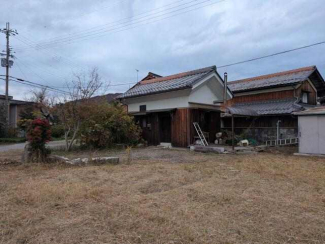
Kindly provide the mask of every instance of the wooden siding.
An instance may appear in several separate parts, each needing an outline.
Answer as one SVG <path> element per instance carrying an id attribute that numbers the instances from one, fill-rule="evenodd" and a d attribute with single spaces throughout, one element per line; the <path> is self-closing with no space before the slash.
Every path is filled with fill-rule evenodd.
<path id="1" fill-rule="evenodd" d="M 289 98 L 293 98 L 294 96 L 294 90 L 288 90 L 284 91 L 269 92 L 258 94 L 253 94 L 241 96 L 235 95 L 235 97 L 230 101 L 232 104 L 241 103 L 252 102 L 270 100 L 275 100 Z"/>
<path id="2" fill-rule="evenodd" d="M 308 81 L 305 81 L 296 91 L 296 95 L 297 97 L 301 97 L 302 96 L 302 92 L 308 92 L 308 104 L 316 105 L 317 101 L 317 94 L 313 87 L 311 85 Z"/>
<path id="3" fill-rule="evenodd" d="M 163 116 L 170 115 L 171 117 L 171 140 L 172 146 L 179 147 L 186 147 L 193 143 L 193 139 L 197 134 L 193 125 L 193 122 L 198 122 L 200 126 L 203 131 L 209 132 L 209 138 L 211 143 L 213 143 L 215 139 L 215 134 L 221 131 L 220 124 L 220 112 L 204 110 L 205 109 L 192 109 L 187 108 L 183 109 L 178 109 L 172 112 L 164 113 L 154 113 L 140 116 L 136 116 L 135 119 L 142 129 L 142 134 L 143 138 L 147 141 L 149 145 L 159 145 L 161 141 L 162 137 L 161 119 Z"/>
<path id="4" fill-rule="evenodd" d="M 240 95 L 240 93 L 235 94 L 235 97 L 227 102 L 227 106 L 231 106 L 237 103 L 241 103 L 254 102 L 261 101 L 274 100 L 290 98 L 301 97 L 303 91 L 308 92 L 308 103 L 314 105 L 316 104 L 317 100 L 317 94 L 315 90 L 313 88 L 308 81 L 305 81 L 300 87 L 294 90 L 277 91 L 271 92 L 267 92 L 267 90 L 263 93 L 258 94 Z"/>
<path id="5" fill-rule="evenodd" d="M 142 137 L 146 140 L 149 145 L 159 145 L 160 143 L 159 125 L 159 121 L 158 114 L 156 113 L 152 113 L 154 114 L 150 114 L 141 116 L 136 116 L 135 119 L 137 123 L 138 123 L 142 130 Z M 149 123 L 150 127 L 148 127 L 148 125 Z M 145 124 L 146 126 L 143 125 Z"/>
<path id="6" fill-rule="evenodd" d="M 188 117 L 189 109 L 177 109 L 172 115 L 172 129 L 171 133 L 172 139 L 172 145 L 178 147 L 187 147 L 188 145 Z"/>

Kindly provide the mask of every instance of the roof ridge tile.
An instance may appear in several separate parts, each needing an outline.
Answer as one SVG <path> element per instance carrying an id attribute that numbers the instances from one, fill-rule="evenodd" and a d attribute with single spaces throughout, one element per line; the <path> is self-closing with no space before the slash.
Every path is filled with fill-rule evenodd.
<path id="1" fill-rule="evenodd" d="M 156 78 L 153 79 L 140 81 L 137 85 L 143 85 L 147 84 L 154 83 L 171 80 L 185 77 L 186 76 L 197 75 L 195 74 L 203 73 L 216 70 L 216 66 L 210 66 L 204 68 L 193 70 L 180 73 L 167 76 Z"/>

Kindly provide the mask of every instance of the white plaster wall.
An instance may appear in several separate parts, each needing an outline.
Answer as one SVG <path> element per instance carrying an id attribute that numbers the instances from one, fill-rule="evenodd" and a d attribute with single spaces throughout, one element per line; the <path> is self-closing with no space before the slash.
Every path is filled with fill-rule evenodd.
<path id="1" fill-rule="evenodd" d="M 209 104 L 213 105 L 213 101 L 219 100 L 215 93 L 211 90 L 207 83 L 204 83 L 203 85 L 194 90 L 193 91 L 190 95 L 189 98 L 189 102 L 196 103 Z"/>
<path id="2" fill-rule="evenodd" d="M 188 107 L 188 96 L 190 91 L 188 90 L 179 90 L 181 91 L 170 92 L 161 94 L 145 96 L 137 98 L 126 99 L 124 103 L 128 105 L 128 112 L 139 112 L 140 110 L 140 105 L 146 105 L 146 107 L 147 111 L 154 110 L 170 109 L 179 108 L 184 108 Z"/>
<path id="3" fill-rule="evenodd" d="M 135 98 L 131 98 L 127 99 L 123 102 L 128 105 L 128 111 L 132 113 L 140 111 L 140 105 L 146 105 L 147 111 L 154 110 L 170 109 L 179 108 L 185 108 L 189 107 L 189 102 L 194 103 L 205 104 L 210 105 L 214 105 L 214 101 L 223 101 L 223 84 L 216 75 L 212 75 L 206 79 L 208 80 L 203 80 L 201 84 L 197 84 L 193 89 L 182 90 L 153 95 L 151 95 Z M 228 100 L 230 97 L 228 93 Z"/>
<path id="4" fill-rule="evenodd" d="M 214 103 L 212 102 L 217 101 L 222 101 L 223 99 L 224 86 L 221 84 L 216 76 L 213 76 L 205 82 L 193 89 L 189 97 L 189 102 L 196 103 L 208 104 L 213 105 Z M 228 97 L 229 99 L 229 94 Z"/>

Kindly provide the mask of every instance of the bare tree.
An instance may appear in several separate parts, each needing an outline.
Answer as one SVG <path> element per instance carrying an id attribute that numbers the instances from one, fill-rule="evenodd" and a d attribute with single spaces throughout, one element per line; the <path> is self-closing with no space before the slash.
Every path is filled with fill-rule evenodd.
<path id="1" fill-rule="evenodd" d="M 90 101 L 88 100 L 95 95 L 104 87 L 104 83 L 98 73 L 98 68 L 93 68 L 87 73 L 82 72 L 74 74 L 73 80 L 66 85 L 69 89 L 69 94 L 63 98 L 63 102 L 56 106 L 57 113 L 63 125 L 65 133 L 66 150 L 70 151 L 77 137 L 82 121 L 87 118 L 87 113 L 92 111 L 86 108 Z"/>
<path id="2" fill-rule="evenodd" d="M 33 90 L 31 92 L 32 96 L 29 100 L 32 102 L 40 104 L 43 104 L 47 106 L 48 104 L 48 93 L 46 88 L 39 88 L 41 89 Z"/>

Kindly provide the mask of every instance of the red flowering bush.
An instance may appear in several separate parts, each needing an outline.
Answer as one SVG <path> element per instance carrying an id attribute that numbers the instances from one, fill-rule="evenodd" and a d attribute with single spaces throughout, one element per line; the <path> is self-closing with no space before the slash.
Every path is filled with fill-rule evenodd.
<path id="1" fill-rule="evenodd" d="M 51 134 L 50 125 L 47 119 L 41 119 L 37 118 L 39 119 L 34 119 L 30 124 L 28 128 L 27 135 L 27 139 L 29 143 L 29 150 L 33 161 L 44 161 L 50 152 L 46 147 L 46 143 L 50 141 L 51 139 Z"/>

